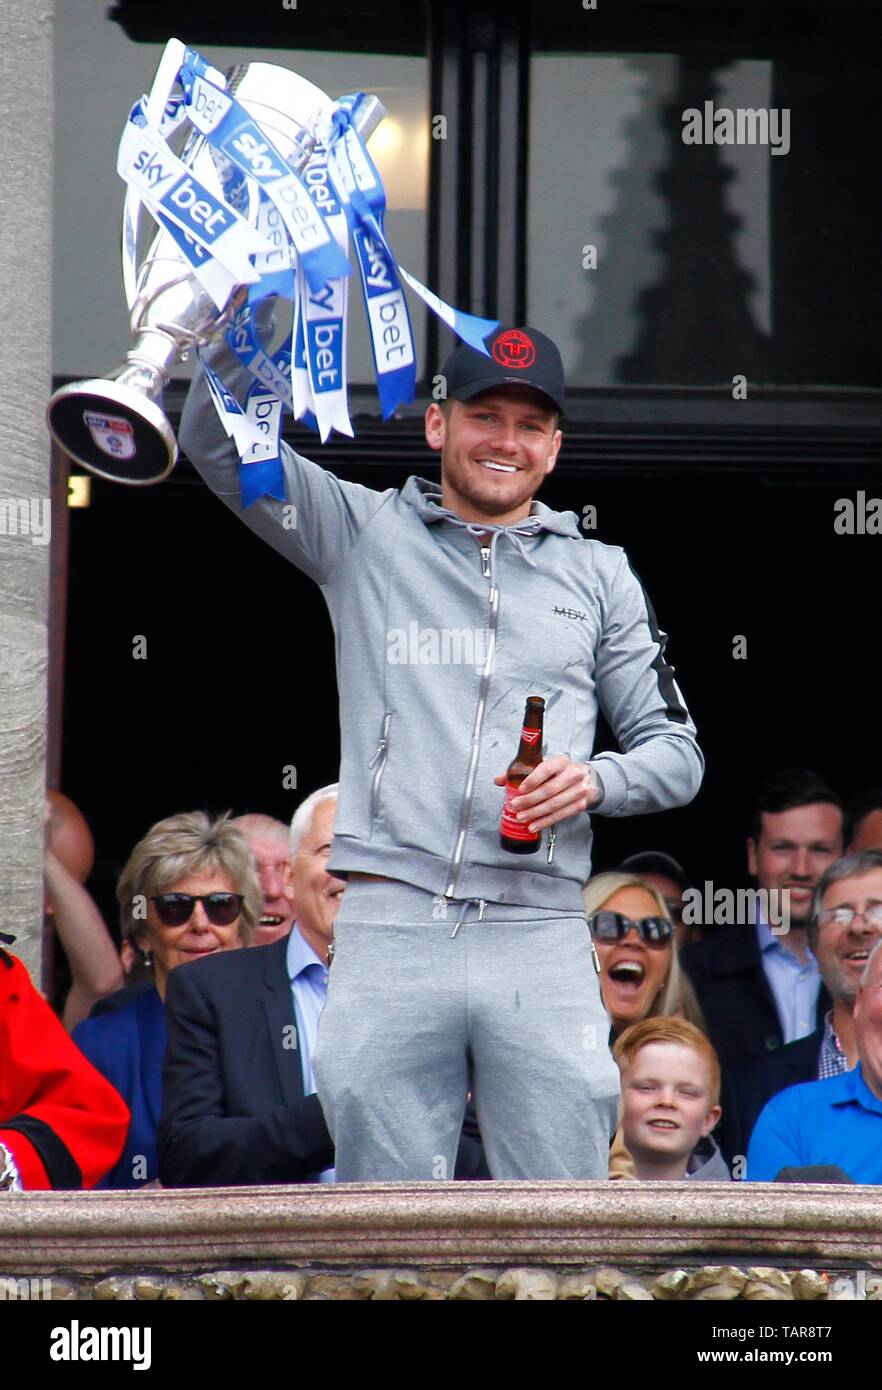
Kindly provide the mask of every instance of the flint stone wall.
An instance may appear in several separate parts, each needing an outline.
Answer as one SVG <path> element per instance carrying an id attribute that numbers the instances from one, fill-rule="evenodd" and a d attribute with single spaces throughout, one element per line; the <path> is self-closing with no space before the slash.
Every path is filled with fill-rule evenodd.
<path id="1" fill-rule="evenodd" d="M 0 1198 L 0 1297 L 75 1299 L 421 1300 L 763 1300 L 882 1299 L 882 1188 L 819 1185 L 616 1183 L 435 1183 L 281 1187 L 118 1193 L 29 1193 Z"/>

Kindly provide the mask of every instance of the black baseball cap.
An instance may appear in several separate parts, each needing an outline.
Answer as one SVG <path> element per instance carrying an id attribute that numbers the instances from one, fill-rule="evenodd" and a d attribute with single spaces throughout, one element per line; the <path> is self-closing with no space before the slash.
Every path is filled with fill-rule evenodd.
<path id="1" fill-rule="evenodd" d="M 487 342 L 488 356 L 462 343 L 448 357 L 443 369 L 448 397 L 464 401 L 495 387 L 514 384 L 530 387 L 546 395 L 560 413 L 564 412 L 565 390 L 563 366 L 558 348 L 546 335 L 530 327 L 501 326 Z"/>
<path id="2" fill-rule="evenodd" d="M 682 865 L 671 856 L 661 851 L 643 851 L 629 856 L 620 864 L 619 869 L 636 875 L 645 874 L 657 874 L 672 879 L 684 891 L 692 887 L 690 879 Z"/>

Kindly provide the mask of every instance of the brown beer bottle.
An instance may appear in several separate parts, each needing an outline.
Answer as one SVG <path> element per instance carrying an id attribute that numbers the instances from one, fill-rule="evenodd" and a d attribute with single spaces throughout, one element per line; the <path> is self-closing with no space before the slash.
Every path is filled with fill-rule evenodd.
<path id="1" fill-rule="evenodd" d="M 505 799 L 500 824 L 500 842 L 503 849 L 516 854 L 528 854 L 536 852 L 540 846 L 543 833 L 530 832 L 527 822 L 520 822 L 511 808 L 511 801 L 518 793 L 521 784 L 530 772 L 542 761 L 543 729 L 545 702 L 543 697 L 532 696 L 527 698 L 523 725 L 517 755 L 507 769 L 504 789 Z"/>

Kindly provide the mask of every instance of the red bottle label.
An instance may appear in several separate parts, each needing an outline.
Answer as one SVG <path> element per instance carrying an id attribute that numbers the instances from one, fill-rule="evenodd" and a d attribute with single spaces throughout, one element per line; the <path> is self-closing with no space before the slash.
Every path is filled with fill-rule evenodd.
<path id="1" fill-rule="evenodd" d="M 522 740 L 529 745 L 535 744 L 539 739 L 541 731 L 538 729 L 530 729 L 526 727 L 522 729 L 521 736 Z"/>
<path id="2" fill-rule="evenodd" d="M 504 788 L 505 799 L 501 817 L 500 826 L 501 833 L 511 839 L 525 842 L 538 843 L 541 838 L 541 832 L 534 832 L 529 830 L 527 822 L 522 822 L 517 819 L 517 813 L 511 809 L 511 800 L 520 793 L 520 787 L 511 783 L 505 783 Z"/>

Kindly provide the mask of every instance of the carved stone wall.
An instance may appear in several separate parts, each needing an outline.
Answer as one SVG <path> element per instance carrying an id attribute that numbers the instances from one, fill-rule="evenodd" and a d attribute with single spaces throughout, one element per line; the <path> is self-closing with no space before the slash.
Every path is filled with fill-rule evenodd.
<path id="1" fill-rule="evenodd" d="M 189 1299 L 307 1299 L 725 1300 L 882 1299 L 882 1190 L 872 1186 L 621 1183 L 437 1183 L 278 1187 L 121 1193 L 29 1193 L 0 1199 L 0 1298 Z"/>

